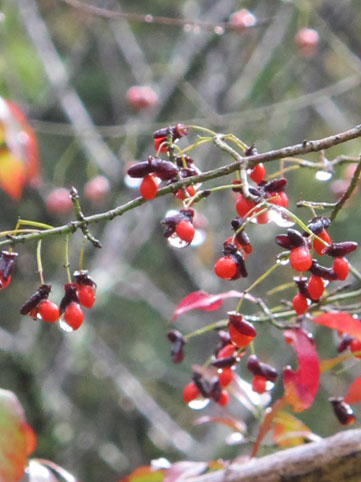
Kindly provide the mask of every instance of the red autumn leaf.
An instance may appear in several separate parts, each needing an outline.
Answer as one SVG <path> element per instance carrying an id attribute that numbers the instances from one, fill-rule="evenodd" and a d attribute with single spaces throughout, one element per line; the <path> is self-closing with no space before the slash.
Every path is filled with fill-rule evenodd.
<path id="1" fill-rule="evenodd" d="M 272 407 L 270 407 L 266 410 L 266 414 L 264 419 L 259 429 L 255 443 L 251 454 L 251 458 L 256 456 L 262 441 L 265 436 L 271 428 L 272 423 L 279 410 L 284 406 L 286 402 L 284 398 L 280 398 L 282 399 L 277 400 Z"/>
<path id="2" fill-rule="evenodd" d="M 334 358 L 330 359 L 322 360 L 320 363 L 320 369 L 321 373 L 328 372 L 326 371 L 330 370 L 339 364 L 354 356 L 354 354 L 352 353 L 344 353 L 346 354 L 341 354 Z"/>
<path id="3" fill-rule="evenodd" d="M 309 440 L 313 437 L 315 437 L 307 426 L 296 417 L 284 411 L 279 411 L 274 421 L 273 439 L 278 446 L 283 448 L 288 447 L 295 446 L 303 444 L 305 440 Z"/>
<path id="4" fill-rule="evenodd" d="M 9 391 L 0 389 L 0 478 L 1 482 L 15 482 L 20 480 L 24 473 L 30 446 L 28 431 L 28 426 L 26 422 L 23 409 L 15 394 Z"/>
<path id="5" fill-rule="evenodd" d="M 191 293 L 184 298 L 182 300 L 178 305 L 175 310 L 171 321 L 173 322 L 178 316 L 192 310 L 196 309 L 204 311 L 214 311 L 220 308 L 222 304 L 224 299 L 234 297 L 239 298 L 244 294 L 241 292 L 232 290 L 227 292 L 211 295 L 203 291 L 198 291 Z M 246 298 L 252 300 L 250 301 L 255 301 L 254 298 L 249 295 L 246 295 Z"/>
<path id="6" fill-rule="evenodd" d="M 350 315 L 346 313 L 340 312 L 331 312 L 322 314 L 312 320 L 317 324 L 325 326 L 331 329 L 336 330 L 348 334 L 354 338 L 361 340 L 361 322 L 355 319 Z"/>
<path id="7" fill-rule="evenodd" d="M 289 367 L 284 367 L 283 378 L 285 397 L 286 402 L 290 404 L 292 408 L 295 412 L 300 412 L 310 407 L 312 404 L 318 389 L 320 373 L 320 368 L 316 350 L 313 342 L 304 330 L 297 328 L 298 329 L 286 330 L 284 334 L 286 341 L 292 345 L 296 352 L 298 361 L 298 370 L 294 371 Z"/>
<path id="8" fill-rule="evenodd" d="M 345 397 L 344 396 L 344 401 L 348 404 L 353 404 L 357 403 L 361 401 L 361 377 L 360 377 L 353 381 L 353 382 L 349 388 L 349 389 Z"/>

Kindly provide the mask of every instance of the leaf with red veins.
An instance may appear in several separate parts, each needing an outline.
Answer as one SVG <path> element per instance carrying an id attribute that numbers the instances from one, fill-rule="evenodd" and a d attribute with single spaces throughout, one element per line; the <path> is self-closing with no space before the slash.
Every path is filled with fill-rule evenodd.
<path id="1" fill-rule="evenodd" d="M 227 292 L 211 295 L 203 291 L 199 291 L 193 292 L 186 296 L 178 305 L 175 310 L 171 321 L 173 322 L 177 317 L 189 311 L 196 309 L 204 311 L 214 311 L 220 308 L 222 304 L 224 299 L 231 298 L 239 298 L 243 296 L 242 292 L 232 290 Z M 246 298 L 254 302 L 256 301 L 255 298 L 247 294 Z"/>
<path id="2" fill-rule="evenodd" d="M 355 319 L 350 315 L 346 313 L 342 312 L 330 312 L 319 315 L 312 320 L 317 324 L 322 325 L 334 330 L 340 331 L 353 337 L 361 341 L 361 322 Z"/>
<path id="3" fill-rule="evenodd" d="M 361 377 L 360 377 L 353 381 L 353 382 L 349 388 L 349 389 L 344 399 L 345 402 L 350 405 L 361 402 Z"/>
<path id="4" fill-rule="evenodd" d="M 26 422 L 23 409 L 15 394 L 9 391 L 0 389 L 0 478 L 1 482 L 18 482 L 23 476 L 27 460 L 27 456 L 31 448 L 28 436 L 28 426 Z"/>
<path id="5" fill-rule="evenodd" d="M 283 379 L 285 394 L 285 399 L 295 412 L 301 412 L 310 407 L 313 402 L 318 389 L 320 374 L 320 367 L 314 343 L 309 337 L 306 331 L 299 328 L 288 330 L 284 332 L 285 339 L 296 351 L 299 367 L 297 371 L 293 371 L 290 367 L 284 367 Z"/>

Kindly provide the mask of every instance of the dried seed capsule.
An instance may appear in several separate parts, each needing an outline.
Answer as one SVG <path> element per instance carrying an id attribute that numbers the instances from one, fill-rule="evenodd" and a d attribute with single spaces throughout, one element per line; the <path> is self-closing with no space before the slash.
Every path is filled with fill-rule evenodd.
<path id="1" fill-rule="evenodd" d="M 242 315 L 235 312 L 229 312 L 228 315 L 229 321 L 228 325 L 228 329 L 231 340 L 237 347 L 242 348 L 246 346 L 253 340 L 256 335 L 256 331 L 253 326 L 253 325 L 247 322 L 242 319 Z"/>
<path id="2" fill-rule="evenodd" d="M 0 261 L 0 278 L 1 284 L 0 288 L 4 287 L 6 286 L 2 286 L 7 282 L 10 277 L 14 267 L 15 260 L 19 253 L 4 251 L 1 252 Z"/>
<path id="3" fill-rule="evenodd" d="M 327 247 L 325 251 L 325 253 L 331 256 L 336 257 L 343 257 L 357 249 L 358 245 L 358 243 L 357 242 L 347 241 L 349 242 L 332 243 L 331 246 Z"/>
<path id="4" fill-rule="evenodd" d="M 278 375 L 277 371 L 271 366 L 267 364 L 260 362 L 259 361 L 256 355 L 251 355 L 248 359 L 247 363 L 247 367 L 250 372 L 254 375 L 262 376 L 268 380 L 274 383 Z"/>
<path id="5" fill-rule="evenodd" d="M 179 331 L 175 330 L 172 330 L 168 332 L 167 336 L 170 342 L 172 343 L 171 348 L 171 357 L 173 362 L 175 363 L 179 363 L 183 361 L 184 357 L 184 346 L 186 342 L 183 337 L 183 336 Z"/>
<path id="6" fill-rule="evenodd" d="M 176 177 L 178 172 L 177 166 L 171 162 L 149 156 L 148 161 L 151 166 L 153 173 L 162 180 L 170 180 Z"/>
<path id="7" fill-rule="evenodd" d="M 299 292 L 303 297 L 311 299 L 310 295 L 307 288 L 307 278 L 305 277 L 299 278 L 301 277 L 294 277 L 293 279 L 299 291 Z"/>
<path id="8" fill-rule="evenodd" d="M 151 173 L 152 173 L 152 168 L 149 162 L 143 161 L 145 162 L 140 162 L 129 167 L 127 171 L 127 173 L 130 177 L 135 178 L 142 178 Z"/>
<path id="9" fill-rule="evenodd" d="M 325 280 L 332 281 L 337 279 L 337 275 L 336 274 L 331 268 L 327 268 L 318 264 L 316 260 L 313 260 L 312 263 L 311 267 L 309 269 L 310 272 L 315 275 Z"/>
<path id="10" fill-rule="evenodd" d="M 51 285 L 47 285 L 43 284 L 37 290 L 24 304 L 21 308 L 20 311 L 21 314 L 24 315 L 28 314 L 38 306 L 40 302 L 48 298 L 48 296 L 51 290 Z"/>
<path id="11" fill-rule="evenodd" d="M 335 414 L 337 418 L 342 425 L 350 425 L 354 423 L 355 419 L 353 411 L 350 405 L 349 405 L 343 401 L 345 400 L 341 397 L 335 398 L 337 397 L 332 397 L 328 399 L 332 405 Z"/>
<path id="12" fill-rule="evenodd" d="M 230 357 L 221 358 L 217 358 L 212 364 L 214 367 L 219 368 L 231 367 L 236 364 L 237 360 L 237 357 L 233 356 L 228 356 Z"/>
<path id="13" fill-rule="evenodd" d="M 263 190 L 266 192 L 273 192 L 278 193 L 284 190 L 287 183 L 287 180 L 284 178 L 279 178 L 281 179 L 277 179 L 270 181 L 263 185 Z"/>
<path id="14" fill-rule="evenodd" d="M 288 229 L 287 231 L 287 235 L 289 240 L 292 245 L 292 248 L 295 248 L 306 245 L 305 244 L 305 238 L 296 230 L 292 229 Z"/>
<path id="15" fill-rule="evenodd" d="M 218 402 L 220 400 L 222 392 L 222 388 L 217 377 L 211 382 L 210 387 L 210 398 L 211 398 L 216 402 Z"/>
<path id="16" fill-rule="evenodd" d="M 207 380 L 198 372 L 193 372 L 192 379 L 201 395 L 205 398 L 209 398 L 210 396 L 211 390 L 211 386 L 208 380 Z"/>
<path id="17" fill-rule="evenodd" d="M 294 247 L 289 239 L 288 235 L 284 234 L 282 234 L 280 235 L 275 236 L 275 242 L 280 246 L 285 249 L 291 250 Z"/>
<path id="18" fill-rule="evenodd" d="M 318 235 L 323 229 L 327 229 L 330 225 L 330 221 L 327 217 L 323 216 L 317 216 L 312 219 L 307 225 L 310 230 L 314 233 Z"/>

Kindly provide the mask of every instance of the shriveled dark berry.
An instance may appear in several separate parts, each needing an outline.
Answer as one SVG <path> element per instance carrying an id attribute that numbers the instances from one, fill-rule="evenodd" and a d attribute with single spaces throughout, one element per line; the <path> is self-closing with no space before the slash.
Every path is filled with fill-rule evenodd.
<path id="1" fill-rule="evenodd" d="M 313 260 L 312 263 L 311 267 L 309 269 L 311 273 L 325 280 L 332 281 L 337 279 L 337 276 L 335 272 L 330 268 L 325 267 L 318 264 L 316 260 Z"/>
<path id="2" fill-rule="evenodd" d="M 354 423 L 355 419 L 353 411 L 350 405 L 347 404 L 342 397 L 332 397 L 328 399 L 332 405 L 335 414 L 337 418 L 342 425 L 350 425 Z"/>
<path id="3" fill-rule="evenodd" d="M 325 253 L 333 257 L 343 257 L 357 249 L 359 243 L 351 241 L 345 241 L 347 242 L 334 243 L 325 250 Z"/>
<path id="4" fill-rule="evenodd" d="M 301 246 L 305 246 L 305 238 L 296 230 L 292 229 L 288 229 L 287 231 L 287 235 L 289 240 L 292 245 L 292 248 L 296 248 Z"/>
<path id="5" fill-rule="evenodd" d="M 51 286 L 43 284 L 36 291 L 24 304 L 21 308 L 20 311 L 21 314 L 24 315 L 28 314 L 34 309 L 38 306 L 41 301 L 47 299 L 49 294 L 51 290 Z"/>
<path id="6" fill-rule="evenodd" d="M 274 383 L 278 376 L 278 372 L 271 366 L 267 364 L 263 363 L 259 361 L 257 355 L 250 355 L 247 361 L 247 367 L 250 372 L 254 375 L 262 376 L 266 379 Z"/>

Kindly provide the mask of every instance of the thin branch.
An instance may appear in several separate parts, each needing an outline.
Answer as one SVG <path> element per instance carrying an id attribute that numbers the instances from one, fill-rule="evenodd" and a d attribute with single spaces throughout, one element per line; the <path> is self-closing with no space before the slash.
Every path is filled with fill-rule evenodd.
<path id="1" fill-rule="evenodd" d="M 349 185 L 347 189 L 341 197 L 337 202 L 330 216 L 330 221 L 333 222 L 345 203 L 350 197 L 355 189 L 356 189 L 361 171 L 361 158 L 360 161 L 357 166 L 354 172 L 353 176 Z"/>
<path id="2" fill-rule="evenodd" d="M 286 147 L 261 154 L 245 157 L 241 160 L 225 166 L 203 173 L 199 175 L 190 177 L 158 190 L 157 197 L 165 196 L 170 193 L 174 193 L 186 186 L 222 177 L 238 170 L 243 165 L 252 165 L 262 162 L 264 163 L 287 157 L 300 155 L 312 152 L 317 152 L 351 140 L 361 136 L 361 124 L 349 130 L 335 135 L 316 140 L 309 141 L 305 140 L 300 144 Z M 139 197 L 108 211 L 85 217 L 81 220 L 72 221 L 65 225 L 39 232 L 17 236 L 13 236 L 11 240 L 5 240 L 0 242 L 0 247 L 22 243 L 33 240 L 42 239 L 49 236 L 66 234 L 74 232 L 91 224 L 99 223 L 107 220 L 110 221 L 116 217 L 123 215 L 124 213 L 140 206 L 146 202 L 143 198 Z"/>

